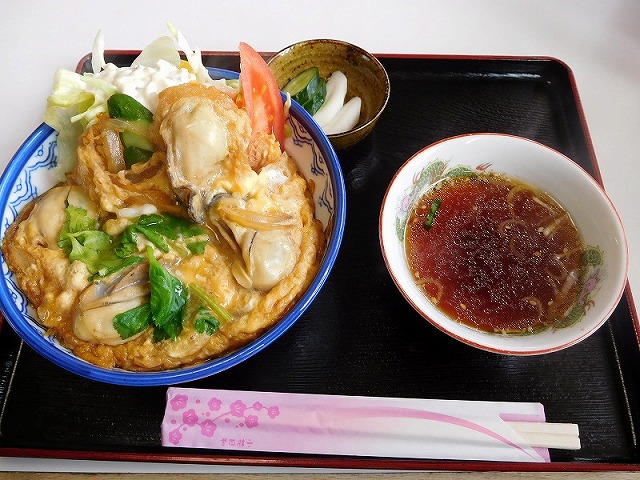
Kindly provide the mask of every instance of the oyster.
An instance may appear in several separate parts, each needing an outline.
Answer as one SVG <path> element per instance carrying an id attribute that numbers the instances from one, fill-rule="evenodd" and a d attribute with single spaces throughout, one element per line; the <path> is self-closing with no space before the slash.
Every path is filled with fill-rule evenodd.
<path id="1" fill-rule="evenodd" d="M 180 86 L 167 89 L 160 97 L 160 121 L 159 132 L 167 147 L 167 168 L 171 185 L 187 206 L 190 216 L 199 223 L 206 223 L 224 239 L 237 254 L 232 270 L 235 278 L 244 287 L 267 291 L 292 272 L 299 255 L 302 224 L 298 205 L 288 205 L 286 200 L 279 197 L 279 187 L 293 177 L 293 172 L 281 166 L 286 156 L 272 137 L 267 135 L 252 137 L 248 115 L 226 95 L 214 88 Z M 268 152 L 258 161 L 251 159 L 250 150 Z M 261 142 L 259 149 L 253 148 L 252 142 Z M 181 90 L 180 97 L 171 91 L 175 89 Z M 254 170 L 254 165 L 261 165 L 259 171 Z"/>
<path id="2" fill-rule="evenodd" d="M 119 314 L 149 302 L 150 287 L 147 263 L 142 263 L 126 271 L 118 272 L 100 281 L 92 283 L 81 293 L 73 317 L 73 331 L 78 338 L 85 341 L 110 345 L 118 345 L 132 340 L 143 332 L 123 340 L 114 326 L 114 318 Z"/>
<path id="3" fill-rule="evenodd" d="M 199 102 L 194 97 L 181 100 L 174 107 L 171 113 L 162 124 L 162 136 L 168 148 L 167 155 L 167 168 L 172 186 L 186 204 L 193 219 L 204 224 L 207 206 L 216 194 L 214 184 L 216 179 L 220 177 L 224 166 L 223 161 L 229 154 L 227 138 L 223 119 L 218 115 L 213 107 L 213 102 Z"/>
<path id="4" fill-rule="evenodd" d="M 267 213 L 255 211 L 248 207 L 245 200 L 229 196 L 221 198 L 211 206 L 208 217 L 210 223 L 215 226 L 215 230 L 229 232 L 222 237 L 229 241 L 229 236 L 233 239 L 230 243 L 238 255 L 232 267 L 232 272 L 237 281 L 245 288 L 254 288 L 264 291 L 271 289 L 291 272 L 298 258 L 301 239 L 301 233 L 294 216 L 281 213 Z"/>
<path id="5" fill-rule="evenodd" d="M 27 232 L 27 236 L 37 243 L 48 248 L 58 248 L 57 243 L 60 231 L 66 219 L 66 214 L 65 210 L 68 205 L 84 208 L 90 216 L 96 218 L 96 208 L 83 189 L 73 186 L 60 186 L 51 189 L 37 199 L 24 225 Z"/>
<path id="6" fill-rule="evenodd" d="M 3 243 L 3 253 L 11 265 L 19 266 L 21 272 L 30 272 L 47 263 L 48 256 L 61 252 L 57 242 L 63 225 L 66 219 L 66 214 L 65 210 L 68 205 L 85 208 L 90 216 L 97 218 L 96 207 L 81 187 L 64 185 L 52 188 L 34 200 L 30 207 L 25 209 L 7 231 Z"/>

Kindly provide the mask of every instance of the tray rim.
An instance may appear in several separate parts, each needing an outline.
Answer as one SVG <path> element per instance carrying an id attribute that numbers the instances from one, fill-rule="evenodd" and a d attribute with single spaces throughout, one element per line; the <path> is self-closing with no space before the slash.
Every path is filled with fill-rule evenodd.
<path id="1" fill-rule="evenodd" d="M 303 455 L 282 457 L 261 455 L 246 456 L 229 454 L 198 455 L 193 453 L 155 453 L 105 452 L 86 450 L 57 450 L 11 447 L 0 449 L 0 457 L 69 460 L 132 462 L 253 467 L 268 467 L 314 469 L 372 470 L 401 471 L 438 471 L 487 472 L 491 471 L 500 472 L 633 472 L 640 471 L 640 465 L 629 463 L 558 462 L 538 463 L 504 462 L 449 460 L 431 460 L 371 457 L 308 456 Z"/>
<path id="2" fill-rule="evenodd" d="M 640 471 L 640 464 L 607 462 L 597 463 L 590 461 L 535 463 L 413 459 L 368 457 L 316 456 L 289 454 L 269 456 L 259 451 L 257 455 L 207 454 L 208 450 L 202 450 L 203 454 L 173 451 L 140 453 L 91 450 L 74 450 L 0 446 L 0 457 L 75 460 L 125 461 L 210 465 L 311 468 L 370 469 L 415 471 L 420 470 L 447 471 L 558 472 L 562 471 L 583 472 L 613 471 L 627 472 Z M 377 58 L 384 59 L 485 61 L 544 61 L 558 64 L 567 74 L 593 172 L 594 178 L 604 188 L 601 174 L 574 73 L 568 64 L 557 57 L 547 56 L 440 54 L 374 53 Z M 640 322 L 628 279 L 623 295 L 627 302 L 637 343 L 640 349 Z M 239 56 L 238 51 L 208 51 L 201 51 L 203 57 Z M 142 50 L 130 49 L 105 50 L 105 55 L 137 55 Z M 78 60 L 75 72 L 80 72 L 84 64 L 91 59 L 91 53 L 87 53 Z M 266 58 L 277 52 L 259 52 Z M 0 316 L 0 332 L 4 322 Z"/>

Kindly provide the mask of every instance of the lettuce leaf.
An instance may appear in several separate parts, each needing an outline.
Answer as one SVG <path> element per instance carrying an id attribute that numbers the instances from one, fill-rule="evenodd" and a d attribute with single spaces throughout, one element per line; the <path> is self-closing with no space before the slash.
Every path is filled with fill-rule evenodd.
<path id="1" fill-rule="evenodd" d="M 72 169 L 75 164 L 78 139 L 88 125 L 95 121 L 96 116 L 100 113 L 106 111 L 106 101 L 110 95 L 116 92 L 116 88 L 109 83 L 73 72 L 60 67 L 55 74 L 51 95 L 48 97 L 43 119 L 45 123 L 58 131 L 57 147 L 58 163 L 55 171 L 60 180 L 64 179 L 64 174 Z"/>

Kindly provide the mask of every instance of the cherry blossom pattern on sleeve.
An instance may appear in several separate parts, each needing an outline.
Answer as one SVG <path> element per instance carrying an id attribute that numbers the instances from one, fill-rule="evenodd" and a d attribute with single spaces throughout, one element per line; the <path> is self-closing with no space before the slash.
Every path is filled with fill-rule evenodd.
<path id="1" fill-rule="evenodd" d="M 181 420 L 172 419 L 171 423 L 176 426 L 168 434 L 169 441 L 174 445 L 179 446 L 183 438 L 183 434 L 194 428 L 198 428 L 201 436 L 210 438 L 215 436 L 220 422 L 227 424 L 233 423 L 236 428 L 245 428 L 250 429 L 259 427 L 261 420 L 274 419 L 280 415 L 279 406 L 266 406 L 257 400 L 250 406 L 240 400 L 236 400 L 230 403 L 226 409 L 221 399 L 212 396 L 204 406 L 200 400 L 195 400 L 196 408 L 190 408 L 188 395 L 178 394 L 169 401 L 170 408 L 176 412 L 182 411 Z M 225 437 L 224 442 L 230 441 Z M 241 445 L 248 445 L 245 441 Z"/>

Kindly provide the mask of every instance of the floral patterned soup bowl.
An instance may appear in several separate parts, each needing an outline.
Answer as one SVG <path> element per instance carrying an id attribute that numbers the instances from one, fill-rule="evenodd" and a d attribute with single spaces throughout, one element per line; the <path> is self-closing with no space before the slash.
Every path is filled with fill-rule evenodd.
<path id="1" fill-rule="evenodd" d="M 380 242 L 386 265 L 398 289 L 417 312 L 434 326 L 453 337 L 474 347 L 502 354 L 529 355 L 552 352 L 574 345 L 588 337 L 604 324 L 614 310 L 624 292 L 628 269 L 628 247 L 623 227 L 614 206 L 600 185 L 582 168 L 564 155 L 546 146 L 527 139 L 508 135 L 488 133 L 464 135 L 443 140 L 427 147 L 410 158 L 396 173 L 388 188 L 382 206 L 379 223 Z M 582 289 L 570 307 L 553 327 L 537 330 L 530 334 L 494 333 L 470 327 L 440 310 L 417 283 L 409 266 L 405 249 L 405 233 L 409 216 L 416 202 L 435 184 L 444 179 L 473 174 L 481 172 L 498 173 L 536 188 L 553 198 L 570 214 L 586 248 L 582 257 Z"/>

